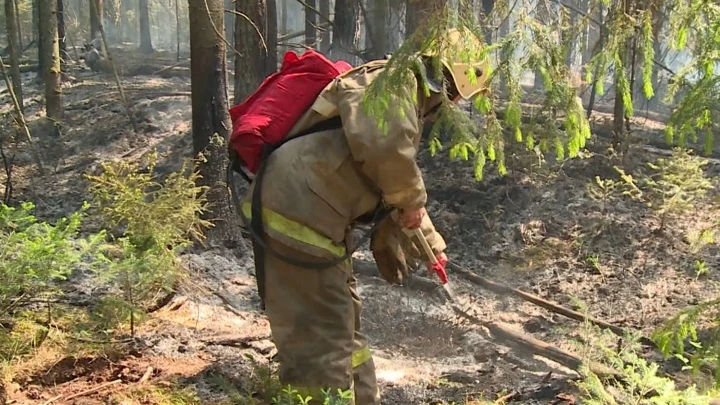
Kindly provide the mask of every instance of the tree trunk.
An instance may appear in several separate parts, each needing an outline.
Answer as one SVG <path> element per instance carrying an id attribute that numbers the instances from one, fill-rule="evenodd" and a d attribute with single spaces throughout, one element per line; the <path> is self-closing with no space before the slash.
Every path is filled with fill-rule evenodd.
<path id="1" fill-rule="evenodd" d="M 244 17 L 236 16 L 235 23 L 235 46 L 237 51 L 244 56 L 235 58 L 234 105 L 239 104 L 260 85 L 268 70 L 269 62 L 269 55 L 272 51 L 268 44 L 268 55 L 259 43 L 258 35 L 254 27 Z M 267 7 L 266 0 L 236 0 L 236 11 L 245 15 L 256 25 L 264 39 L 268 38 L 267 23 Z"/>
<path id="2" fill-rule="evenodd" d="M 389 7 L 388 0 L 373 0 L 372 17 L 366 26 L 368 27 L 371 39 L 372 58 L 382 58 L 389 50 L 388 21 Z"/>
<path id="3" fill-rule="evenodd" d="M 539 0 L 537 3 L 536 14 L 536 18 L 539 23 L 546 26 L 550 26 L 552 23 L 550 10 L 548 9 L 549 5 L 547 1 Z M 544 87 L 544 83 L 543 78 L 539 69 L 534 72 L 534 81 L 533 90 L 537 91 L 541 91 Z"/>
<path id="4" fill-rule="evenodd" d="M 566 38 L 562 38 L 564 42 L 569 42 L 570 46 L 567 53 L 565 63 L 570 72 L 578 72 L 579 69 L 582 62 L 582 53 L 585 49 L 581 47 L 583 38 L 584 38 L 583 31 L 576 28 L 579 23 L 580 16 L 578 12 L 573 9 L 569 10 L 569 23 L 572 29 L 565 31 Z M 583 1 L 576 1 L 578 9 L 582 10 L 583 4 L 582 6 Z"/>
<path id="5" fill-rule="evenodd" d="M 511 22 L 512 18 L 513 9 L 510 9 L 507 15 L 503 15 L 497 19 L 506 18 L 500 24 L 497 34 L 496 41 L 499 42 L 504 38 L 510 34 L 510 28 L 514 22 Z M 499 94 L 505 97 L 509 95 L 508 90 L 508 86 L 507 81 L 502 75 L 499 78 Z M 509 60 L 513 56 L 508 54 L 506 50 L 500 48 L 500 60 L 505 61 Z"/>
<path id="6" fill-rule="evenodd" d="M 665 56 L 663 52 L 663 42 L 661 34 L 665 27 L 665 20 L 664 16 L 665 6 L 662 2 L 654 13 L 653 30 L 653 37 L 654 35 L 653 46 L 655 59 L 662 63 L 665 63 Z M 645 96 L 644 92 L 640 91 L 642 100 L 648 102 L 648 110 L 656 110 L 659 105 L 659 100 L 664 92 L 664 87 L 659 78 L 659 67 L 653 63 L 652 70 L 651 81 L 655 95 L 648 100 Z M 642 90 L 642 80 L 640 88 Z"/>
<path id="7" fill-rule="evenodd" d="M 613 144 L 622 153 L 625 146 L 627 136 L 626 125 L 627 113 L 623 99 L 623 94 L 619 84 L 619 80 L 622 74 L 630 72 L 634 69 L 633 56 L 633 38 L 631 37 L 626 39 L 624 46 L 624 50 L 620 50 L 620 60 L 622 63 L 622 69 L 616 66 L 615 79 L 614 114 L 613 127 Z M 629 16 L 633 9 L 632 0 L 624 0 L 624 11 Z M 628 79 L 629 85 L 629 90 L 632 98 L 633 85 L 632 80 Z"/>
<path id="8" fill-rule="evenodd" d="M 266 0 L 267 6 L 267 34 L 265 37 L 266 44 L 268 49 L 268 54 L 266 71 L 265 76 L 269 75 L 275 72 L 278 68 L 278 59 L 277 44 L 278 30 L 277 7 L 276 0 Z"/>
<path id="9" fill-rule="evenodd" d="M 332 43 L 330 51 L 330 57 L 336 60 L 342 59 L 351 64 L 356 64 L 358 61 L 357 54 L 360 41 L 360 13 L 359 0 L 336 0 L 335 5 L 334 25 L 337 30 L 333 35 Z"/>
<path id="10" fill-rule="evenodd" d="M 312 48 L 316 48 L 317 38 L 317 33 L 316 29 L 317 23 L 316 4 L 316 0 L 304 0 L 307 5 L 304 10 L 305 16 L 305 45 Z"/>
<path id="11" fill-rule="evenodd" d="M 44 70 L 45 92 L 45 107 L 47 117 L 57 120 L 61 120 L 63 115 L 63 110 L 61 100 L 60 73 L 60 63 L 58 37 L 57 0 L 41 0 L 40 13 L 40 25 L 42 28 L 42 38 L 41 49 L 47 62 Z"/>
<path id="12" fill-rule="evenodd" d="M 329 52 L 331 44 L 331 28 L 329 27 L 323 30 L 320 41 L 320 48 L 321 52 L 325 53 Z M 324 22 L 330 19 L 330 0 L 320 0 L 319 10 L 324 18 L 320 19 L 320 22 Z"/>
<path id="13" fill-rule="evenodd" d="M 599 81 L 604 82 L 605 76 L 599 78 L 600 66 L 598 65 L 593 73 L 593 81 L 587 85 L 590 86 L 590 93 L 587 104 L 586 115 L 588 119 L 591 117 L 594 106 L 597 91 L 596 90 L 596 83 Z M 593 49 L 597 45 L 598 52 L 603 47 L 608 37 L 607 28 L 604 23 L 605 19 L 603 6 L 600 2 L 598 11 L 599 21 L 599 33 L 597 37 L 597 43 L 592 45 Z"/>
<path id="14" fill-rule="evenodd" d="M 9 57 L 10 65 L 10 74 L 11 76 L 13 89 L 20 105 L 21 110 L 24 110 L 21 79 L 19 67 L 19 49 L 18 31 L 16 26 L 17 22 L 15 17 L 17 12 L 15 8 L 15 4 L 13 0 L 5 0 L 5 10 Z"/>
<path id="15" fill-rule="evenodd" d="M 388 1 L 389 5 L 388 25 L 389 38 L 388 43 L 388 52 L 393 52 L 401 46 L 404 37 L 403 28 L 404 23 L 403 19 L 404 13 L 404 4 L 399 1 L 395 1 L 383 0 Z"/>
<path id="16" fill-rule="evenodd" d="M 602 27 L 590 22 L 586 30 L 586 37 L 583 42 L 586 45 L 583 53 L 582 65 L 587 65 L 595 54 L 596 49 L 599 50 L 597 46 L 601 36 Z M 603 7 L 598 3 L 598 11 L 594 14 L 589 0 L 584 0 L 583 4 L 585 5 L 587 10 L 590 10 L 590 17 L 593 17 L 599 21 L 603 21 L 604 17 Z"/>
<path id="17" fill-rule="evenodd" d="M 22 50 L 24 46 L 23 45 L 22 26 L 20 16 L 20 11 L 18 3 L 18 0 L 13 0 L 15 12 L 15 22 L 17 30 L 17 35 L 18 39 L 17 42 L 18 48 L 16 49 Z"/>
<path id="18" fill-rule="evenodd" d="M 230 209 L 224 174 L 227 161 L 226 147 L 231 127 L 226 90 L 226 45 L 215 33 L 213 23 L 220 32 L 224 32 L 224 5 L 222 0 L 189 0 L 191 63 L 192 113 L 193 147 L 196 155 L 201 153 L 207 158 L 199 167 L 202 177 L 201 184 L 209 187 L 207 195 L 211 208 L 204 216 L 214 221 L 214 226 L 207 231 L 209 243 L 219 243 L 237 239 L 230 219 L 233 214 Z M 225 143 L 210 141 L 218 135 Z"/>
<path id="19" fill-rule="evenodd" d="M 427 23 L 440 14 L 437 13 L 446 7 L 447 0 L 407 0 L 406 23 L 406 30 L 405 34 L 407 38 L 413 34 L 421 25 Z"/>
<path id="20" fill-rule="evenodd" d="M 89 0 L 90 20 L 90 35 L 89 42 L 96 38 L 99 34 L 101 21 L 100 19 L 103 14 L 103 0 Z"/>
<path id="21" fill-rule="evenodd" d="M 61 66 L 63 66 L 70 58 L 67 52 L 66 39 L 65 21 L 64 8 L 64 0 L 57 0 L 57 24 L 60 56 L 61 58 Z"/>
<path id="22" fill-rule="evenodd" d="M 148 54 L 153 53 L 153 49 L 150 30 L 149 8 L 148 4 L 148 0 L 139 0 L 139 13 L 140 35 L 140 52 Z"/>

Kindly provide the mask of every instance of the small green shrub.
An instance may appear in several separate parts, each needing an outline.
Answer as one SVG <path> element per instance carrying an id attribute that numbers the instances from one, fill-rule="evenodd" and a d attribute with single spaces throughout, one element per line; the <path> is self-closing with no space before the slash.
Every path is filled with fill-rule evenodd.
<path id="1" fill-rule="evenodd" d="M 118 161 L 103 164 L 103 173 L 97 176 L 86 176 L 91 182 L 90 190 L 93 195 L 93 203 L 98 209 L 105 226 L 122 235 L 115 239 L 113 245 L 107 252 L 107 265 L 98 274 L 102 280 L 118 285 L 122 290 L 125 304 L 118 307 L 113 319 L 120 321 L 129 321 L 131 334 L 135 334 L 135 324 L 144 304 L 154 297 L 157 291 L 170 291 L 182 275 L 181 268 L 176 261 L 178 253 L 192 244 L 192 238 L 202 238 L 202 229 L 212 224 L 200 218 L 206 207 L 205 187 L 195 185 L 199 176 L 196 166 L 185 161 L 179 171 L 171 173 L 163 182 L 158 182 L 153 172 L 157 162 L 157 155 L 153 153 L 148 156 L 146 169 L 141 169 L 140 165 L 134 162 Z"/>
<path id="2" fill-rule="evenodd" d="M 631 175 L 627 175 L 622 169 L 616 168 L 624 182 L 626 193 L 634 199 L 641 201 L 660 215 L 661 221 L 658 231 L 664 231 L 668 215 L 682 214 L 693 208 L 700 198 L 704 196 L 713 188 L 713 184 L 703 171 L 703 166 L 708 164 L 707 159 L 690 155 L 687 150 L 675 148 L 670 158 L 659 158 L 653 163 L 647 163 L 651 173 L 640 172 L 637 181 Z"/>
<path id="3" fill-rule="evenodd" d="M 261 364 L 248 356 L 252 367 L 252 372 L 243 377 L 243 381 L 231 382 L 222 375 L 212 373 L 210 380 L 229 397 L 229 404 L 236 405 L 258 405 L 262 404 L 285 405 L 304 405 L 315 399 L 319 399 L 323 405 L 347 405 L 352 397 L 352 391 L 346 390 L 339 390 L 333 392 L 327 388 L 314 396 L 306 393 L 302 393 L 295 386 L 283 386 L 276 375 L 269 366 Z"/>
<path id="4" fill-rule="evenodd" d="M 653 339 L 657 344 L 662 353 L 667 357 L 675 357 L 681 360 L 685 365 L 685 369 L 691 371 L 694 376 L 699 376 L 701 372 L 708 371 L 712 373 L 715 384 L 720 384 L 720 367 L 717 366 L 720 359 L 720 331 L 715 327 L 720 316 L 720 299 L 716 299 L 683 309 L 665 322 L 653 334 Z M 703 322 L 707 325 L 713 327 L 704 343 L 699 340 L 698 327 Z"/>
<path id="5" fill-rule="evenodd" d="M 102 243 L 103 233 L 86 238 L 78 238 L 79 228 L 88 205 L 84 204 L 81 210 L 67 217 L 61 219 L 54 225 L 40 221 L 33 215 L 34 203 L 24 203 L 18 209 L 0 204 L 0 277 L 3 281 L 0 285 L 0 316 L 22 306 L 31 299 L 46 296 L 56 291 L 52 284 L 55 281 L 65 280 L 72 271 L 84 264 L 89 264 L 85 259 L 87 255 L 93 253 Z"/>
<path id="6" fill-rule="evenodd" d="M 582 404 L 597 405 L 642 404 L 671 405 L 688 404 L 708 404 L 713 397 L 708 393 L 702 393 L 694 384 L 682 389 L 677 388 L 675 382 L 670 378 L 658 375 L 659 365 L 648 361 L 638 355 L 641 349 L 638 334 L 627 332 L 620 344 L 612 343 L 617 341 L 617 336 L 586 321 L 581 329 L 583 343 L 580 350 L 584 364 L 580 368 L 581 380 L 574 382 L 580 391 L 580 400 Z M 620 373 L 620 377 L 612 380 L 604 379 L 589 369 L 588 365 L 591 360 L 608 366 Z M 583 312 L 587 313 L 587 307 L 581 302 L 574 300 Z"/>
<path id="7" fill-rule="evenodd" d="M 104 236 L 103 232 L 84 238 L 78 237 L 80 225 L 89 205 L 84 204 L 80 211 L 61 219 L 54 225 L 40 221 L 33 215 L 34 205 L 28 202 L 16 208 L 0 204 L 0 279 L 4 282 L 0 283 L 0 357 L 7 360 L 26 353 L 39 345 L 46 336 L 53 317 L 51 298 L 59 293 L 58 282 L 65 280 L 75 270 L 82 267 L 94 268 L 100 264 Z M 42 324 L 38 323 L 38 314 L 46 318 Z M 32 312 L 27 310 L 34 304 Z"/>

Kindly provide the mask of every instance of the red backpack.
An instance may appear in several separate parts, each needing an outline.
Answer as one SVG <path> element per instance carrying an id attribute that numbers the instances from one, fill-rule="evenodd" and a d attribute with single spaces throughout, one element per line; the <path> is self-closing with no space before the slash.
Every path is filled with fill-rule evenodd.
<path id="1" fill-rule="evenodd" d="M 267 143 L 272 147 L 281 143 L 304 113 L 310 108 L 322 90 L 335 78 L 353 67 L 343 60 L 334 63 L 316 51 L 309 49 L 299 56 L 291 51 L 286 53 L 280 70 L 267 77 L 255 92 L 242 102 L 229 110 L 233 127 L 229 143 L 230 160 L 236 160 L 233 170 L 238 171 L 238 164 L 255 175 L 261 163 L 263 148 Z"/>

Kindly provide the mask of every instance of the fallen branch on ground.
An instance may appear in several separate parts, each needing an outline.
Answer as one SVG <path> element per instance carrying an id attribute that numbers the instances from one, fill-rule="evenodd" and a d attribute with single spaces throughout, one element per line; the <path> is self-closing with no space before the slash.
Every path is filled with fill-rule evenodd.
<path id="1" fill-rule="evenodd" d="M 495 339 L 513 344 L 533 353 L 534 354 L 556 362 L 579 373 L 582 365 L 585 364 L 580 357 L 556 347 L 548 343 L 533 337 L 512 330 L 497 323 L 482 320 L 469 314 L 453 303 L 452 307 L 457 314 L 464 317 L 476 325 L 486 327 Z M 604 365 L 595 363 L 588 363 L 587 366 L 592 372 L 601 377 L 614 379 L 618 381 L 624 381 L 622 373 Z"/>
<path id="2" fill-rule="evenodd" d="M 148 366 L 147 370 L 146 371 L 142 377 L 138 382 L 137 384 L 142 384 L 148 381 L 152 375 L 152 374 L 154 370 L 152 366 Z"/>
<path id="3" fill-rule="evenodd" d="M 226 308 L 227 309 L 243 319 L 247 317 L 247 315 L 235 307 L 229 299 L 219 292 L 213 290 L 213 294 L 221 300 Z"/>
<path id="4" fill-rule="evenodd" d="M 61 395 L 52 399 L 47 401 L 44 405 L 48 405 L 53 402 L 64 398 L 67 401 L 76 398 L 94 393 L 111 386 L 122 382 L 121 378 L 100 385 L 90 389 L 65 397 Z"/>
<path id="5" fill-rule="evenodd" d="M 620 337 L 625 337 L 625 330 L 617 326 L 601 320 L 596 319 L 544 299 L 540 297 L 497 282 L 488 279 L 471 272 L 457 265 L 452 265 L 453 269 L 469 281 L 486 289 L 499 294 L 510 294 L 555 313 L 583 322 L 587 321 L 596 325 L 602 328 L 608 329 Z M 643 344 L 657 349 L 657 345 L 647 337 L 641 337 L 640 340 Z"/>
<path id="6" fill-rule="evenodd" d="M 516 391 L 514 391 L 509 394 L 503 396 L 497 399 L 494 403 L 495 404 L 503 404 L 507 401 L 512 399 L 519 395 L 520 394 Z"/>

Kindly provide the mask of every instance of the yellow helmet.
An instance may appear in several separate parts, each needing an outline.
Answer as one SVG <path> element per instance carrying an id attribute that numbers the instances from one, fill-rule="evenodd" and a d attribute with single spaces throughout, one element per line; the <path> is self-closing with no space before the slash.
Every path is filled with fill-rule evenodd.
<path id="1" fill-rule="evenodd" d="M 486 88 L 485 84 L 489 75 L 489 64 L 486 58 L 481 60 L 479 55 L 483 47 L 482 43 L 475 34 L 465 28 L 461 31 L 455 28 L 451 28 L 448 32 L 448 40 L 441 50 L 434 49 L 423 52 L 421 56 L 432 57 L 438 57 L 451 76 L 460 96 L 466 99 L 470 99 Z M 460 58 L 458 55 L 453 56 L 450 52 L 455 54 L 459 53 L 468 56 Z"/>

